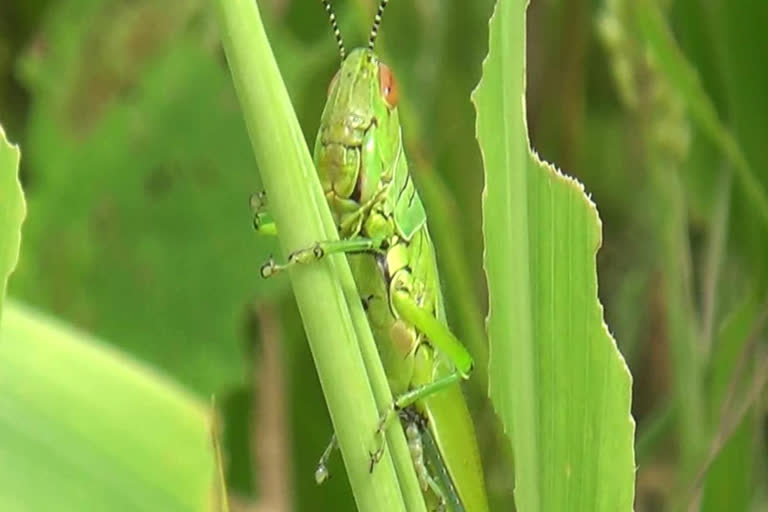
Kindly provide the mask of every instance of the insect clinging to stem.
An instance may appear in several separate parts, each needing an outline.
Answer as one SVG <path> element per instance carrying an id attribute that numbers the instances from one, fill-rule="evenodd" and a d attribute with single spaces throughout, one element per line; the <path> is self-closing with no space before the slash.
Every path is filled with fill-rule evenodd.
<path id="1" fill-rule="evenodd" d="M 414 184 L 405 155 L 398 109 L 399 93 L 393 72 L 373 51 L 388 0 L 379 1 L 367 46 L 347 53 L 330 1 L 322 0 L 339 49 L 341 66 L 331 81 L 314 148 L 314 161 L 322 187 L 338 231 L 339 240 L 317 241 L 309 247 L 294 251 L 283 265 L 271 259 L 260 268 L 265 279 L 298 264 L 308 264 L 334 253 L 346 253 L 395 400 L 382 415 L 375 435 L 379 447 L 370 456 L 371 471 L 386 449 L 384 433 L 396 418 L 401 421 L 411 448 L 414 466 L 428 504 L 435 510 L 488 511 L 487 500 L 474 430 L 460 383 L 472 373 L 473 359 L 447 325 L 434 248 L 428 231 L 426 212 Z M 259 232 L 274 235 L 277 231 L 266 213 L 266 199 L 261 195 L 256 199 L 254 224 Z M 322 456 L 315 477 L 320 481 L 327 477 L 327 462 L 334 440 Z"/>

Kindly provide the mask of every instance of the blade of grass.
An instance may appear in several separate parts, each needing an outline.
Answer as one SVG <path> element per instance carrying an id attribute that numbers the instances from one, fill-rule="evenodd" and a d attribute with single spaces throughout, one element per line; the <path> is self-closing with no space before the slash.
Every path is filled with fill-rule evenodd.
<path id="1" fill-rule="evenodd" d="M 604 41 L 613 61 L 614 75 L 626 106 L 634 112 L 637 129 L 633 139 L 644 148 L 646 170 L 651 192 L 649 217 L 653 222 L 653 232 L 661 273 L 660 289 L 665 307 L 660 319 L 674 369 L 675 406 L 679 446 L 678 469 L 683 480 L 688 479 L 705 441 L 705 403 L 701 388 L 704 369 L 701 344 L 700 323 L 694 299 L 693 262 L 688 230 L 688 200 L 679 171 L 689 157 L 690 131 L 687 113 L 692 100 L 681 96 L 686 92 L 692 95 L 701 87 L 693 70 L 683 67 L 668 69 L 671 55 L 660 56 L 648 51 L 646 39 L 635 34 L 634 24 L 649 13 L 636 14 L 637 1 L 605 2 L 600 24 Z M 711 120 L 716 121 L 713 105 L 707 103 L 702 89 L 694 102 L 699 109 L 710 109 Z M 660 20 L 661 12 L 657 10 L 651 18 Z"/>
<path id="2" fill-rule="evenodd" d="M 692 259 L 687 230 L 688 223 L 685 196 L 680 177 L 672 163 L 657 151 L 648 163 L 649 175 L 653 191 L 655 229 L 658 235 L 658 253 L 662 255 L 661 268 L 663 272 L 662 285 L 666 309 L 664 318 L 672 362 L 675 369 L 673 374 L 678 403 L 679 439 L 680 460 L 679 467 L 684 479 L 688 479 L 705 441 L 705 403 L 701 388 L 704 367 L 699 334 L 699 319 L 694 305 Z"/>
<path id="3" fill-rule="evenodd" d="M 694 67 L 689 63 L 676 43 L 660 9 L 655 2 L 648 0 L 631 3 L 633 10 L 633 16 L 648 45 L 648 49 L 654 58 L 660 70 L 686 103 L 692 117 L 703 131 L 720 149 L 733 166 L 740 184 L 759 216 L 764 227 L 768 229 L 768 195 L 753 170 L 736 138 L 721 123 L 714 105 L 705 91 Z"/>
<path id="4" fill-rule="evenodd" d="M 702 331 L 701 335 L 705 353 L 709 354 L 712 346 L 714 333 L 715 317 L 717 309 L 717 290 L 720 279 L 721 269 L 725 257 L 728 235 L 728 226 L 730 215 L 732 188 L 732 174 L 731 170 L 726 170 L 720 178 L 720 185 L 716 194 L 715 204 L 710 224 L 708 239 L 704 256 L 704 263 L 701 282 L 702 296 Z"/>
<path id="5" fill-rule="evenodd" d="M 0 321 L 1 319 L 8 278 L 15 267 L 18 259 L 21 237 L 21 225 L 26 214 L 26 208 L 23 194 L 17 173 L 20 159 L 20 152 L 17 146 L 10 144 L 1 125 L 0 126 Z"/>
<path id="6" fill-rule="evenodd" d="M 290 270 L 290 277 L 353 491 L 359 510 L 394 510 L 424 510 L 424 504 L 402 430 L 391 427 L 388 432 L 389 449 L 373 473 L 369 474 L 369 453 L 375 449 L 374 438 L 379 413 L 393 400 L 345 257 L 336 255 L 317 263 Z M 285 253 L 321 240 L 335 239 L 337 235 L 301 131 L 264 32 L 257 6 L 252 0 L 215 0 L 223 43 L 263 181 L 280 235 L 280 242 Z M 397 475 L 391 459 L 397 460 Z"/>
<path id="7" fill-rule="evenodd" d="M 635 472 L 633 445 L 634 423 L 630 414 L 631 376 L 602 318 L 602 307 L 597 298 L 596 252 L 601 243 L 600 222 L 594 205 L 587 198 L 581 185 L 538 159 L 529 149 L 524 110 L 525 0 L 498 2 L 490 24 L 489 54 L 483 66 L 483 76 L 473 96 L 477 111 L 477 131 L 486 171 L 483 211 L 486 268 L 490 300 L 488 323 L 490 350 L 490 396 L 510 436 L 515 455 L 516 509 L 528 512 L 559 510 L 580 511 L 609 511 L 632 510 Z"/>
<path id="8" fill-rule="evenodd" d="M 226 483 L 226 478 L 224 472 L 224 465 L 222 455 L 220 437 L 220 431 L 215 419 L 211 422 L 210 435 L 216 471 L 216 477 L 213 484 L 211 503 L 211 508 L 212 512 L 230 512 L 229 500 Z M 214 398 L 211 405 L 211 411 L 217 412 Z M 218 417 L 217 413 L 214 417 Z"/>
<path id="9" fill-rule="evenodd" d="M 211 435 L 211 414 L 208 408 L 176 386 L 96 340 L 37 312 L 9 300 L 0 332 L 0 473 L 0 510 L 157 511 L 212 511 L 224 485 L 217 478 Z"/>
<path id="10" fill-rule="evenodd" d="M 639 426 L 635 447 L 637 466 L 642 467 L 661 450 L 660 444 L 664 442 L 674 426 L 677 412 L 676 407 L 677 405 L 675 401 L 670 400 L 657 407 Z"/>
<path id="11" fill-rule="evenodd" d="M 717 510 L 724 503 L 737 505 L 734 509 L 748 509 L 752 491 L 749 484 L 756 463 L 752 440 L 756 423 L 752 420 L 744 421 L 765 385 L 768 359 L 765 352 L 760 349 L 760 339 L 768 319 L 768 301 L 764 300 L 759 305 L 755 297 L 749 297 L 731 313 L 723 323 L 714 347 L 708 393 L 711 431 L 711 438 L 705 453 L 700 454 L 697 471 L 685 493 L 681 493 L 681 498 L 689 501 L 686 508 L 679 504 L 678 509 L 710 511 Z M 700 497 L 702 506 L 697 508 Z"/>

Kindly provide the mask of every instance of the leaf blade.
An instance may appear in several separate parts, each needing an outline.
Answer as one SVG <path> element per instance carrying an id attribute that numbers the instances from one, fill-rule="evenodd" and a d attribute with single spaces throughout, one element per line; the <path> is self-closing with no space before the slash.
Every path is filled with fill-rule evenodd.
<path id="1" fill-rule="evenodd" d="M 20 159 L 20 149 L 8 141 L 1 125 L 0 126 L 0 283 L 0 319 L 2 318 L 3 306 L 9 276 L 13 271 L 18 260 L 21 238 L 21 226 L 26 215 L 26 207 L 24 197 L 18 175 L 18 170 Z"/>
<path id="2" fill-rule="evenodd" d="M 12 511 L 20 503 L 22 509 L 210 511 L 215 473 L 210 432 L 211 417 L 208 409 L 174 385 L 93 339 L 17 303 L 9 302 L 0 340 L 0 385 L 4 391 L 0 397 L 0 453 L 5 462 L 0 469 L 0 508 Z"/>
<path id="3" fill-rule="evenodd" d="M 524 74 L 525 2 L 498 2 L 490 26 L 489 55 L 483 66 L 483 77 L 472 97 L 477 111 L 477 131 L 487 175 L 483 204 L 483 226 L 486 245 L 485 262 L 490 298 L 488 325 L 490 345 L 490 396 L 510 436 L 515 454 L 516 505 L 519 510 L 579 510 L 600 511 L 630 510 L 633 502 L 634 462 L 633 444 L 634 424 L 630 415 L 631 376 L 602 318 L 602 307 L 597 299 L 596 252 L 601 242 L 600 223 L 594 204 L 585 197 L 582 185 L 531 154 L 524 119 Z"/>

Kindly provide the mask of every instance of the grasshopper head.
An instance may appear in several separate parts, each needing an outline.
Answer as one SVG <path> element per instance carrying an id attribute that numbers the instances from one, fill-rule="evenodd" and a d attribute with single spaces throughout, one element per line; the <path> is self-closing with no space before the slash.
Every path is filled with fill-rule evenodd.
<path id="1" fill-rule="evenodd" d="M 351 52 L 344 61 L 329 87 L 328 98 L 322 117 L 315 149 L 315 161 L 322 185 L 334 213 L 358 207 L 375 194 L 382 176 L 396 160 L 400 145 L 400 134 L 397 107 L 398 92 L 392 73 L 370 49 L 359 48 Z"/>

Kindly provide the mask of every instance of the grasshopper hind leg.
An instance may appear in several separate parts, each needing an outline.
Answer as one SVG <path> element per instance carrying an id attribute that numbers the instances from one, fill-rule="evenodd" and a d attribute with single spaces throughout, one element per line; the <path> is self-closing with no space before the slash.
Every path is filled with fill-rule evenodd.
<path id="1" fill-rule="evenodd" d="M 390 424 L 397 412 L 402 411 L 409 406 L 460 381 L 462 377 L 459 372 L 454 372 L 427 384 L 422 385 L 408 391 L 395 398 L 395 400 L 381 417 L 375 434 L 378 440 L 379 448 L 370 454 L 370 471 L 372 472 L 374 467 L 381 459 L 386 446 L 385 433 Z"/>
<path id="2" fill-rule="evenodd" d="M 333 434 L 329 443 L 322 455 L 315 471 L 315 481 L 319 486 L 331 476 L 327 467 L 328 461 L 334 449 L 338 447 L 337 439 L 335 434 Z"/>

